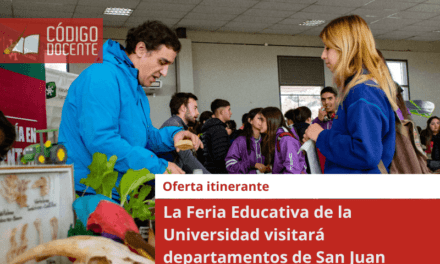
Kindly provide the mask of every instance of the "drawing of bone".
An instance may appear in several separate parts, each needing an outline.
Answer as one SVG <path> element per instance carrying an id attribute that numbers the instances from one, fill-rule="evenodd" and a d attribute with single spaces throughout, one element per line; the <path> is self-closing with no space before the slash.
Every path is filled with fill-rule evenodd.
<path id="1" fill-rule="evenodd" d="M 41 228 L 41 219 L 39 218 L 37 218 L 34 222 L 35 227 L 37 230 L 39 238 L 39 244 L 43 244 L 44 243 L 43 234 Z"/>
<path id="2" fill-rule="evenodd" d="M 56 240 L 57 239 L 58 227 L 58 219 L 55 217 L 54 217 L 50 219 L 50 223 L 52 227 L 51 233 L 52 237 L 52 240 Z"/>
<path id="3" fill-rule="evenodd" d="M 33 183 L 32 188 L 40 188 L 40 195 L 43 196 L 47 195 L 49 192 L 49 182 L 46 177 L 41 177 L 41 178 L 34 182 L 34 185 Z"/>

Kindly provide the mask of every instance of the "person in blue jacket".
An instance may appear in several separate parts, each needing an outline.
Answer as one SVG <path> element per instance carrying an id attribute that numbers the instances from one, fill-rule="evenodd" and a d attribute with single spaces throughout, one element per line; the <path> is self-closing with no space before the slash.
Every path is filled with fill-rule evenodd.
<path id="1" fill-rule="evenodd" d="M 226 168 L 229 174 L 249 174 L 264 173 L 270 169 L 270 167 L 265 165 L 265 158 L 262 154 L 261 143 L 264 136 L 260 132 L 262 125 L 261 108 L 254 108 L 247 115 L 248 120 L 245 123 L 244 128 L 240 136 L 235 139 L 229 149 L 225 160 L 226 164 Z"/>
<path id="2" fill-rule="evenodd" d="M 126 48 L 113 40 L 109 40 L 102 46 L 103 62 L 93 64 L 82 72 L 71 85 L 63 107 L 60 128 L 59 142 L 66 146 L 68 153 L 67 163 L 74 163 L 74 170 L 75 188 L 77 192 L 95 193 L 79 182 L 82 178 L 86 178 L 90 172 L 88 168 L 92 161 L 92 157 L 95 152 L 106 154 L 108 158 L 114 154 L 118 157 L 115 168 L 119 173 L 117 187 L 123 174 L 129 169 L 138 170 L 146 167 L 152 174 L 160 174 L 168 172 L 175 174 L 185 173 L 175 164 L 157 157 L 155 153 L 175 150 L 174 145 L 183 138 L 191 138 L 196 149 L 202 145 L 197 136 L 179 127 L 166 127 L 159 130 L 153 127 L 150 117 L 150 109 L 148 100 L 142 86 L 150 86 L 157 78 L 167 75 L 169 65 L 173 63 L 177 53 L 181 50 L 181 45 L 175 33 L 161 22 L 151 21 L 129 30 L 126 39 Z M 113 197 L 118 199 L 119 195 L 113 188 Z"/>
<path id="3" fill-rule="evenodd" d="M 373 36 L 366 22 L 360 17 L 356 15 L 351 15 L 338 18 L 330 22 L 321 32 L 320 36 L 325 46 L 321 57 L 332 72 L 334 81 L 339 90 L 339 105 L 330 130 L 323 130 L 319 124 L 312 124 L 306 131 L 306 136 L 316 141 L 316 145 L 326 158 L 325 173 L 334 174 L 338 173 L 375 174 L 381 173 L 379 167 L 388 171 L 395 151 L 395 111 L 397 107 L 395 100 L 396 87 L 384 62 L 377 53 Z"/>

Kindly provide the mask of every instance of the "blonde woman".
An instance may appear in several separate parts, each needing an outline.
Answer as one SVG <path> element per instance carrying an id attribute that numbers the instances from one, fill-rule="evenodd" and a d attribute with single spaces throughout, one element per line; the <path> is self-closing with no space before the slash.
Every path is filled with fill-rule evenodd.
<path id="1" fill-rule="evenodd" d="M 323 130 L 319 124 L 312 124 L 306 131 L 306 137 L 316 141 L 316 145 L 326 158 L 325 173 L 333 174 L 340 173 L 380 173 L 379 166 L 388 168 L 392 161 L 395 149 L 395 119 L 394 112 L 397 108 L 394 98 L 396 89 L 395 85 L 384 62 L 377 53 L 374 38 L 366 22 L 360 17 L 356 15 L 339 17 L 329 23 L 319 35 L 325 46 L 321 57 L 333 74 L 333 79 L 339 91 L 340 97 L 336 115 L 331 130 Z"/>

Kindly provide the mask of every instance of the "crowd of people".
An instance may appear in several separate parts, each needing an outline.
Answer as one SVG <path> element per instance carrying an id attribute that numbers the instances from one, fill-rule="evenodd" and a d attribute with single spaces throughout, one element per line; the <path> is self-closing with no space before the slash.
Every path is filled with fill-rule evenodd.
<path id="1" fill-rule="evenodd" d="M 376 48 L 373 36 L 366 22 L 357 15 L 339 17 L 327 24 L 320 34 L 324 47 L 321 57 L 332 73 L 335 87 L 324 87 L 321 92 L 322 109 L 313 121 L 310 109 L 304 106 L 289 110 L 284 115 L 278 107 L 255 108 L 243 115 L 240 128 L 231 118 L 231 105 L 226 99 L 217 99 L 212 101 L 210 110 L 199 115 L 197 96 L 191 93 L 175 93 L 169 103 L 171 116 L 159 129 L 153 127 L 150 117 L 149 102 L 142 87 L 148 86 L 158 78 L 167 75 L 169 65 L 173 63 L 181 47 L 177 35 L 165 25 L 157 21 L 147 22 L 128 31 L 125 47 L 110 39 L 103 46 L 103 63 L 96 63 L 84 70 L 71 85 L 63 108 L 60 129 L 59 143 L 64 144 L 69 153 L 67 162 L 75 166 L 75 189 L 79 192 L 90 192 L 80 181 L 89 174 L 88 166 L 92 161 L 93 153 L 98 152 L 119 157 L 114 167 L 120 176 L 128 170 L 146 168 L 155 174 L 170 173 L 174 174 L 189 173 L 241 173 L 245 174 L 268 173 L 282 173 L 305 174 L 310 173 L 307 156 L 300 149 L 301 145 L 309 140 L 315 141 L 323 173 L 375 173 L 388 172 L 394 155 L 396 142 L 395 115 L 402 119 L 409 114 L 402 104 L 399 86 L 394 83 L 383 57 Z M 440 119 L 434 116 L 429 119 L 421 138 L 433 161 L 440 160 L 439 131 Z M 1 158 L 10 149 L 12 128 L 4 125 L 0 134 Z M 181 139 L 191 139 L 195 150 L 180 150 L 176 145 Z M 432 161 L 431 168 L 439 165 Z"/>

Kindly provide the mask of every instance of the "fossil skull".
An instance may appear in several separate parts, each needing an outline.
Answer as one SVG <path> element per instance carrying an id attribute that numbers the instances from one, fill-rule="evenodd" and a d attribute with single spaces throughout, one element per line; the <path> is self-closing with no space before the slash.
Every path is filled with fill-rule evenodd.
<path id="1" fill-rule="evenodd" d="M 21 264 L 34 259 L 39 262 L 53 256 L 62 256 L 74 258 L 77 260 L 73 264 L 154 264 L 155 262 L 134 253 L 126 246 L 104 237 L 84 236 L 76 236 L 65 239 L 60 239 L 51 241 L 28 250 L 11 261 L 10 264 Z"/>

